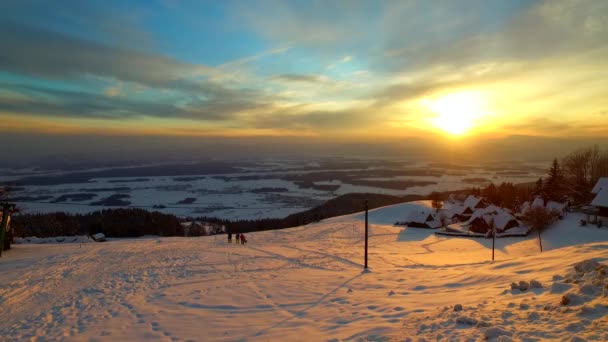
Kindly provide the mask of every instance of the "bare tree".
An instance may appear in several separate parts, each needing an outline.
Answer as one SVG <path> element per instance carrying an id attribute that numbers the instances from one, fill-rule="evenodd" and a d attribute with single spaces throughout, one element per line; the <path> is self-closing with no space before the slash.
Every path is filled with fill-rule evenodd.
<path id="1" fill-rule="evenodd" d="M 435 212 L 439 212 L 439 210 L 443 208 L 443 201 L 440 193 L 433 191 L 429 196 L 432 202 L 432 207 L 437 211 Z"/>
<path id="2" fill-rule="evenodd" d="M 590 190 L 600 177 L 608 176 L 608 151 L 601 151 L 597 145 L 581 149 L 571 153 L 564 158 L 562 162 L 563 171 L 568 191 L 574 198 L 577 203 L 587 203 L 590 199 Z"/>
<path id="3" fill-rule="evenodd" d="M 531 226 L 533 230 L 537 232 L 538 236 L 540 251 L 543 252 L 541 236 L 541 232 L 554 222 L 557 219 L 558 215 L 554 212 L 542 207 L 533 207 L 526 211 L 526 213 L 522 217 L 523 221 Z"/>

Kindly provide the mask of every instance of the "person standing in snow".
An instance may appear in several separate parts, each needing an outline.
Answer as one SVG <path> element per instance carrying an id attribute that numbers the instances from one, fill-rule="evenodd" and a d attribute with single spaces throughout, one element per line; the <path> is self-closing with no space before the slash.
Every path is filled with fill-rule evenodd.
<path id="1" fill-rule="evenodd" d="M 232 234 L 230 233 L 228 233 L 228 243 L 231 244 L 232 240 Z"/>
<path id="2" fill-rule="evenodd" d="M 241 233 L 240 238 L 241 244 L 244 245 L 248 242 L 247 241 L 243 233 L 242 235 Z"/>
<path id="3" fill-rule="evenodd" d="M 236 234 L 235 243 L 238 244 L 240 243 L 240 234 L 238 233 Z"/>

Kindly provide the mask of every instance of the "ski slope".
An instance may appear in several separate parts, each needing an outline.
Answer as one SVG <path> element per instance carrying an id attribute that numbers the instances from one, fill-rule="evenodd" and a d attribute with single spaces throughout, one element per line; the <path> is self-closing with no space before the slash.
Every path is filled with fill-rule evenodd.
<path id="1" fill-rule="evenodd" d="M 583 278 L 572 273 L 574 264 L 589 258 L 608 265 L 608 229 L 577 226 L 578 216 L 573 214 L 556 224 L 543 237 L 544 253 L 540 253 L 535 237 L 497 239 L 496 262 L 491 262 L 491 240 L 435 236 L 432 230 L 396 228 L 393 223 L 406 217 L 410 210 L 430 204 L 416 201 L 370 211 L 369 270 L 363 273 L 363 213 L 348 215 L 297 228 L 247 234 L 248 246 L 229 245 L 224 236 L 192 238 L 157 238 L 123 239 L 102 243 L 47 245 L 17 245 L 0 258 L 0 336 L 3 341 L 34 341 L 55 340 L 78 341 L 368 341 L 435 340 L 608 340 L 608 290 L 605 278 Z M 510 289 L 511 282 L 538 280 L 544 288 L 523 291 Z M 575 290 L 582 302 L 560 307 L 562 295 Z M 587 283 L 600 291 L 588 295 Z M 458 304 L 463 311 L 453 311 Z"/>

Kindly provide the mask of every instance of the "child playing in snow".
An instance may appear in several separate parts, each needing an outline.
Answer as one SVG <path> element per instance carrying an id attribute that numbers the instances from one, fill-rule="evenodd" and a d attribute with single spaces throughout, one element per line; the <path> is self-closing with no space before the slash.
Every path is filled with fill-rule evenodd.
<path id="1" fill-rule="evenodd" d="M 236 234 L 235 243 L 238 244 L 240 243 L 240 234 L 238 233 Z"/>
<path id="2" fill-rule="evenodd" d="M 244 235 L 245 234 L 241 234 L 240 236 L 241 244 L 243 245 L 247 243 L 247 241 Z"/>

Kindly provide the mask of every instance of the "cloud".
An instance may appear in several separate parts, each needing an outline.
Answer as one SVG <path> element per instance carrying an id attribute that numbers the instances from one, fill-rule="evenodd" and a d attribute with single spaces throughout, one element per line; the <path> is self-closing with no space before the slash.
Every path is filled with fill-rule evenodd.
<path id="1" fill-rule="evenodd" d="M 542 1 L 508 18 L 498 31 L 475 30 L 470 33 L 448 41 L 438 41 L 434 39 L 422 40 L 413 44 L 404 44 L 397 41 L 386 48 L 384 58 L 388 58 L 390 62 L 380 59 L 376 63 L 384 63 L 401 70 L 416 67 L 435 65 L 450 65 L 455 67 L 490 62 L 532 61 L 568 55 L 579 55 L 595 50 L 608 47 L 608 2 L 591 0 L 557 0 L 553 1 Z"/>
<path id="2" fill-rule="evenodd" d="M 0 84 L 3 89 L 30 96 L 17 98 L 0 96 L 0 112 L 31 114 L 65 117 L 113 119 L 121 119 L 145 116 L 167 118 L 181 118 L 210 121 L 221 121 L 232 120 L 241 112 L 257 110 L 265 108 L 269 109 L 273 106 L 269 103 L 257 102 L 255 98 L 230 98 L 218 97 L 211 99 L 186 98 L 181 101 L 151 100 L 144 100 L 131 97 L 111 97 L 90 93 L 54 89 L 41 87 L 10 84 Z"/>
<path id="3" fill-rule="evenodd" d="M 119 47 L 111 46 L 57 33 L 19 25 L 4 24 L 0 26 L 0 40 L 3 44 L 0 54 L 0 69 L 5 71 L 52 79 L 74 79 L 81 78 L 85 75 L 113 78 L 118 80 L 137 83 L 151 87 L 163 88 L 195 71 L 203 73 L 213 71 L 205 66 L 184 63 L 171 58 L 160 56 Z"/>
<path id="4" fill-rule="evenodd" d="M 273 79 L 281 81 L 296 82 L 315 83 L 319 83 L 327 81 L 327 78 L 319 75 L 303 74 L 279 74 L 281 75 L 274 76 Z"/>

